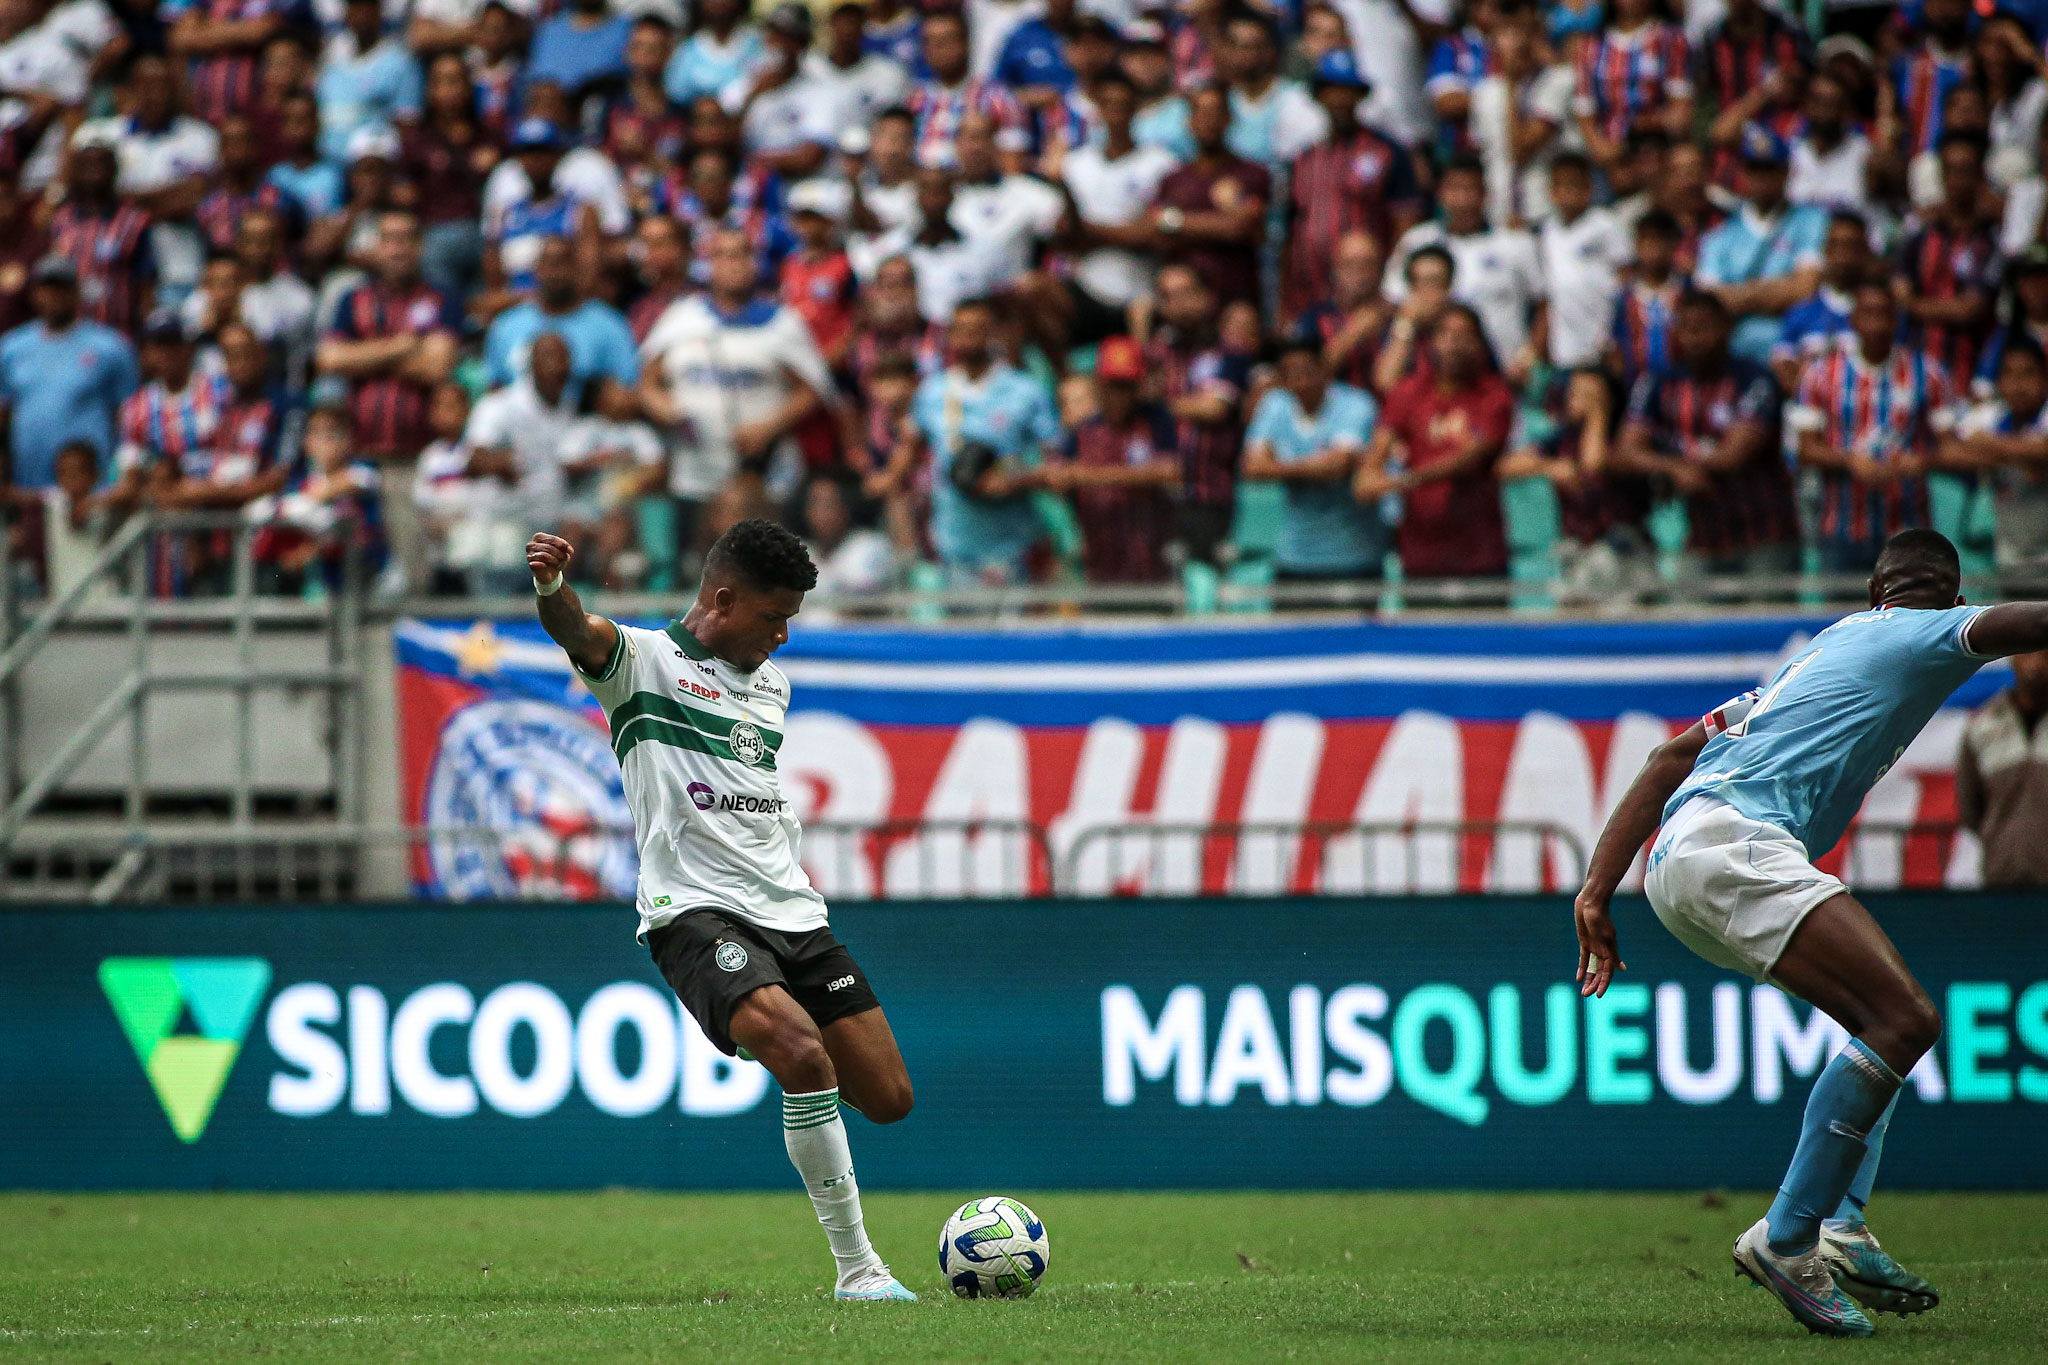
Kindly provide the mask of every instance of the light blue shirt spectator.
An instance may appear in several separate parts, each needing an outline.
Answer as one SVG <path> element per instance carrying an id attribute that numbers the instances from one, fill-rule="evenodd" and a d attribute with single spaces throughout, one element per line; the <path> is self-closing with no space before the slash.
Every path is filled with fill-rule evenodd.
<path id="1" fill-rule="evenodd" d="M 1282 571 L 1315 574 L 1376 573 L 1386 546 L 1377 503 L 1359 504 L 1346 477 L 1324 482 L 1290 481 L 1283 484 L 1286 515 L 1275 551 L 1275 567 Z M 1246 435 L 1246 446 L 1264 445 L 1274 460 L 1283 464 L 1297 463 L 1338 449 L 1362 451 L 1371 438 L 1379 413 L 1374 399 L 1364 391 L 1342 383 L 1328 383 L 1318 412 L 1307 415 L 1293 392 L 1285 388 L 1270 389 L 1261 400 Z"/>
<path id="2" fill-rule="evenodd" d="M 302 168 L 287 162 L 279 162 L 268 171 L 266 178 L 296 204 L 307 221 L 328 216 L 340 210 L 346 198 L 345 178 L 339 166 L 325 160 L 317 160 Z"/>
<path id="3" fill-rule="evenodd" d="M 320 111 L 320 151 L 323 158 L 338 165 L 346 163 L 348 139 L 357 129 L 372 125 L 390 125 L 418 115 L 421 106 L 423 79 L 419 64 L 398 39 L 388 36 L 367 52 L 360 52 L 353 34 L 343 31 L 328 42 L 315 91 Z"/>
<path id="4" fill-rule="evenodd" d="M 759 29 L 747 26 L 735 29 L 728 40 L 722 43 L 707 29 L 701 30 L 676 48 L 664 73 L 664 88 L 670 99 L 680 106 L 685 106 L 702 95 L 717 95 L 730 84 L 751 72 L 766 48 Z"/>
<path id="5" fill-rule="evenodd" d="M 626 319 L 615 309 L 597 300 L 586 300 L 568 314 L 549 314 L 534 301 L 523 302 L 495 318 L 485 337 L 486 376 L 491 387 L 501 387 L 527 376 L 530 348 L 537 337 L 549 333 L 560 334 L 569 345 L 571 372 L 566 401 L 573 405 L 580 402 L 586 383 L 606 377 L 628 387 L 637 383 L 639 367 L 637 349 Z"/>
<path id="6" fill-rule="evenodd" d="M 592 81 L 625 74 L 625 50 L 632 23 L 624 16 L 611 17 L 588 29 L 578 24 L 578 15 L 572 8 L 546 21 L 536 30 L 525 74 L 527 81 L 552 81 L 572 97 Z"/>
<path id="7" fill-rule="evenodd" d="M 1820 264 L 1828 226 L 1828 211 L 1812 205 L 1787 205 L 1768 219 L 1746 202 L 1735 215 L 1702 238 L 1694 280 L 1697 285 L 1708 288 L 1783 279 L 1804 268 Z M 1734 329 L 1730 347 L 1737 356 L 1767 366 L 1783 325 L 1778 317 L 1754 315 L 1743 318 Z"/>
<path id="8" fill-rule="evenodd" d="M 1168 151 L 1184 162 L 1194 161 L 1199 149 L 1189 128 L 1187 103 L 1183 97 L 1175 95 L 1148 106 L 1133 117 L 1132 138 L 1139 146 L 1158 146 Z M 1098 133 L 1106 141 L 1106 131 L 1098 126 Z"/>
<path id="9" fill-rule="evenodd" d="M 130 343 L 116 330 L 79 318 L 61 332 L 52 333 L 39 321 L 27 323 L 0 336 L 0 399 L 8 408 L 13 485 L 36 490 L 53 485 L 56 451 L 75 440 L 90 441 L 98 455 L 103 476 L 111 471 L 114 428 L 119 405 L 139 386 L 137 357 Z"/>
<path id="10" fill-rule="evenodd" d="M 924 379 L 913 401 L 912 417 L 929 446 L 934 466 L 932 535 L 941 559 L 950 567 L 971 571 L 1000 567 L 1015 577 L 1021 573 L 1025 554 L 1043 535 L 1041 522 L 1028 494 L 998 499 L 973 498 L 954 487 L 951 467 L 963 448 L 978 444 L 992 449 L 998 457 L 1031 467 L 1042 463 L 1045 449 L 1060 440 L 1060 425 L 1046 388 L 1018 370 L 997 362 L 976 382 L 957 366 Z"/>

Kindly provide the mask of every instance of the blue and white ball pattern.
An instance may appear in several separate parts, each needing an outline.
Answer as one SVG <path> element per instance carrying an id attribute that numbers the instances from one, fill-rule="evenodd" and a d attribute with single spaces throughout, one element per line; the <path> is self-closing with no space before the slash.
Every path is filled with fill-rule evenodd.
<path id="1" fill-rule="evenodd" d="M 942 1230 L 939 1251 L 939 1268 L 956 1295 L 965 1298 L 1023 1298 L 1034 1292 L 1049 1263 L 1049 1244 L 1044 1224 L 1028 1207 L 1010 1197 L 988 1196 L 970 1201 L 952 1214 Z"/>

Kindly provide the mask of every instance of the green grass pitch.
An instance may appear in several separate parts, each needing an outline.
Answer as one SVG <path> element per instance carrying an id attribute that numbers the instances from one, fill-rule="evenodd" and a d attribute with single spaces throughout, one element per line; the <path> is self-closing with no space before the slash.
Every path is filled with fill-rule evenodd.
<path id="1" fill-rule="evenodd" d="M 807 1201 L 790 1194 L 60 1195 L 0 1195 L 0 1357 L 70 1361 L 760 1361 L 1034 1361 L 1436 1360 L 1799 1359 L 2041 1361 L 2048 1310 L 2048 1195 L 1881 1195 L 1872 1216 L 1888 1246 L 1942 1289 L 1944 1306 L 1920 1319 L 1882 1318 L 1875 1340 L 1849 1344 L 1812 1340 L 1766 1295 L 1733 1278 L 1727 1248 L 1764 1205 L 1760 1195 L 1105 1194 L 1017 1191 L 1049 1224 L 1051 1272 L 1037 1296 L 1021 1302 L 959 1302 L 938 1280 L 934 1251 L 940 1222 L 967 1192 L 869 1195 L 866 1212 L 878 1245 L 923 1303 L 844 1306 L 827 1301 L 830 1261 Z"/>

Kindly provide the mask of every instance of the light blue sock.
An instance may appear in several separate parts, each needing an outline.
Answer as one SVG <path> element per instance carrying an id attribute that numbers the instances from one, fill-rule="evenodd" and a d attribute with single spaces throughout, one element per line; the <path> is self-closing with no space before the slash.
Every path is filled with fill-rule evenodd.
<path id="1" fill-rule="evenodd" d="M 1865 1210 L 1873 1188 L 1882 1152 L 1883 1141 L 1897 1104 L 1897 1093 L 1866 1138 L 1867 1150 L 1847 1193 L 1829 1221 L 1861 1225 L 1865 1220 Z"/>
<path id="2" fill-rule="evenodd" d="M 1870 1150 L 1867 1142 L 1903 1083 L 1890 1067 L 1858 1040 L 1852 1039 L 1824 1070 L 1814 1086 L 1805 1111 L 1801 1137 L 1785 1179 L 1767 1215 L 1769 1249 L 1780 1255 L 1800 1254 L 1815 1246 L 1822 1221 L 1841 1206 Z"/>

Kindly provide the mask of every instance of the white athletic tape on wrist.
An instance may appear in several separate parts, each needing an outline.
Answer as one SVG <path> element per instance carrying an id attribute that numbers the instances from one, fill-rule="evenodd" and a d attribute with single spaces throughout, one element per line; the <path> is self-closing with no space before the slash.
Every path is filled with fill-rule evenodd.
<path id="1" fill-rule="evenodd" d="M 535 590 L 537 595 L 543 597 L 552 595 L 560 590 L 564 583 L 564 576 L 558 573 L 546 582 L 535 580 Z"/>

